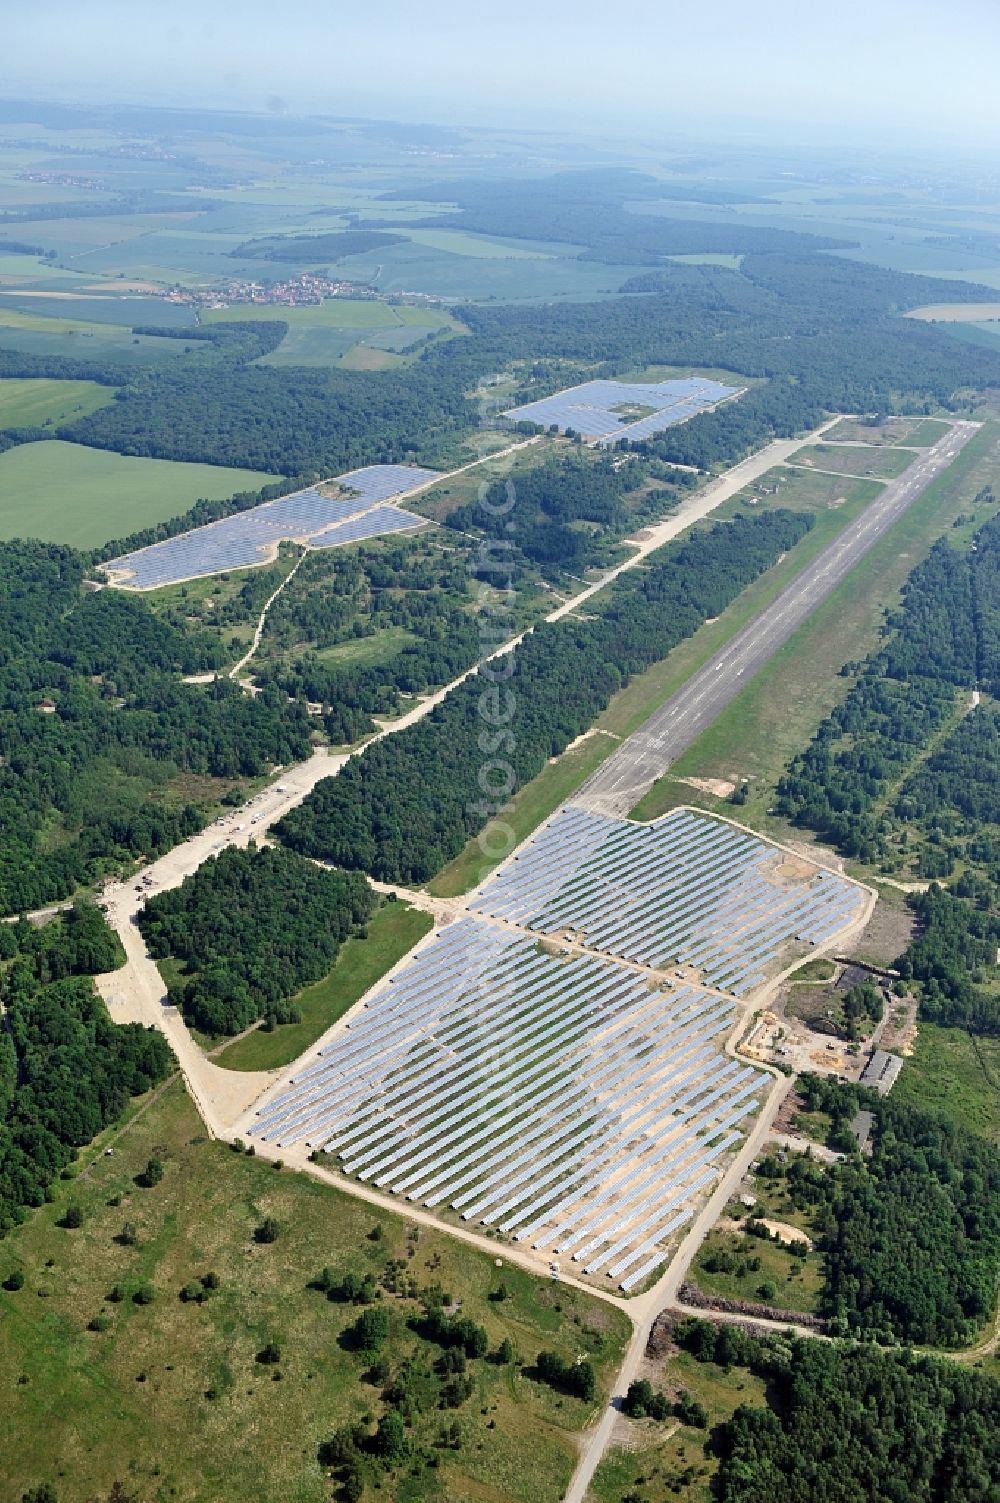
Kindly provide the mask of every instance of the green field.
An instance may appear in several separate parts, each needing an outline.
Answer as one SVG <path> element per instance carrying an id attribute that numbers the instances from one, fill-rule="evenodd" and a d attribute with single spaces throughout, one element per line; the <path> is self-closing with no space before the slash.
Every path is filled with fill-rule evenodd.
<path id="1" fill-rule="evenodd" d="M 252 1071 L 276 1069 L 289 1064 L 313 1044 L 339 1018 L 406 954 L 433 926 L 431 916 L 400 901 L 383 905 L 369 921 L 365 939 L 351 937 L 344 943 L 329 976 L 302 991 L 294 1000 L 302 1014 L 301 1022 L 277 1026 L 272 1032 L 256 1029 L 213 1056 L 215 1063 L 230 1069 Z"/>
<path id="2" fill-rule="evenodd" d="M 0 380 L 0 429 L 66 423 L 88 415 L 114 400 L 114 389 L 88 380 L 22 379 L 11 378 Z"/>
<path id="3" fill-rule="evenodd" d="M 776 1241 L 714 1228 L 703 1243 L 689 1275 L 691 1281 L 708 1294 L 722 1298 L 754 1302 L 808 1314 L 815 1312 L 823 1284 L 823 1260 L 821 1255 L 811 1251 L 805 1259 L 793 1256 L 785 1245 Z M 708 1270 L 704 1264 L 717 1253 L 730 1254 L 738 1260 L 737 1267 L 730 1271 Z M 747 1267 L 751 1260 L 760 1264 L 759 1268 Z"/>
<path id="4" fill-rule="evenodd" d="M 321 303 L 295 306 L 234 304 L 224 308 L 204 310 L 201 316 L 203 323 L 259 321 L 279 321 L 287 323 L 290 328 L 323 327 L 348 330 L 386 328 L 409 325 L 424 325 L 436 327 L 454 327 L 456 322 L 446 311 L 431 304 L 423 305 L 391 304 L 377 299 L 331 298 Z"/>
<path id="5" fill-rule="evenodd" d="M 87 549 L 183 513 L 199 498 L 225 498 L 237 492 L 255 490 L 280 477 L 247 470 L 124 456 L 71 443 L 53 440 L 18 446 L 0 455 L 0 538 L 32 537 Z"/>
<path id="6" fill-rule="evenodd" d="M 814 467 L 818 470 L 851 476 L 867 476 L 881 478 L 893 478 L 901 474 L 914 461 L 914 455 L 907 451 L 886 447 L 858 447 L 819 443 L 799 449 L 791 457 L 789 464 Z"/>
<path id="7" fill-rule="evenodd" d="M 907 1061 L 894 1088 L 894 1097 L 910 1105 L 939 1112 L 966 1129 L 1000 1143 L 1000 1039 L 981 1037 L 974 1038 L 961 1028 L 947 1028 L 921 1022 L 913 1055 Z"/>
<path id="8" fill-rule="evenodd" d="M 488 1333 L 491 1349 L 506 1336 L 515 1347 L 516 1363 L 469 1362 L 475 1392 L 459 1409 L 419 1412 L 410 1434 L 439 1464 L 381 1477 L 381 1497 L 407 1503 L 426 1497 L 557 1503 L 573 1467 L 576 1435 L 593 1408 L 555 1393 L 519 1370 L 547 1346 L 568 1359 L 587 1351 L 606 1390 L 629 1330 L 624 1315 L 594 1298 L 528 1275 L 427 1228 L 408 1234 L 407 1220 L 209 1140 L 181 1084 L 176 1079 L 120 1132 L 111 1130 L 82 1154 L 78 1178 L 56 1183 L 55 1204 L 42 1207 L 0 1245 L 0 1277 L 20 1269 L 25 1283 L 19 1292 L 0 1291 L 0 1449 L 5 1503 L 45 1481 L 55 1486 L 60 1503 L 87 1503 L 106 1498 L 116 1481 L 144 1503 L 325 1503 L 332 1493 L 316 1449 L 340 1424 L 363 1421 L 370 1432 L 383 1407 L 379 1384 L 363 1381 L 369 1362 L 337 1341 L 360 1312 L 307 1286 L 325 1268 L 381 1277 L 392 1258 L 421 1289 L 437 1283 Z M 408 1356 L 429 1368 L 441 1349 L 414 1335 L 405 1322 L 420 1309 L 410 1297 L 385 1292 L 380 1301 L 390 1317 L 386 1354 L 394 1375 Z M 220 1288 L 203 1304 L 181 1302 L 180 1289 L 211 1270 Z M 152 1155 L 164 1162 L 164 1179 L 153 1189 L 137 1189 L 134 1178 Z M 56 1225 L 70 1201 L 84 1210 L 83 1228 L 70 1232 Z M 278 1223 L 278 1241 L 258 1245 L 252 1233 L 266 1215 Z M 460 1448 L 434 1446 L 442 1427 L 458 1421 Z M 280 1345 L 280 1365 L 262 1365 L 254 1356 L 270 1341 Z M 131 1297 L 143 1284 L 153 1287 L 154 1302 L 140 1306 Z M 502 1278 L 509 1298 L 499 1303 L 488 1298 Z M 133 1245 L 118 1241 L 125 1222 L 135 1229 Z M 106 1297 L 115 1284 L 123 1289 L 121 1302 Z M 107 1329 L 87 1329 L 96 1316 Z"/>

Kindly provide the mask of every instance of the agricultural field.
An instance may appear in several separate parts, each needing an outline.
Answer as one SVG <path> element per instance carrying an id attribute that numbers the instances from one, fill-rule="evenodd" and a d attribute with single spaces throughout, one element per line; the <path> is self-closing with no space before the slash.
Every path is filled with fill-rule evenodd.
<path id="1" fill-rule="evenodd" d="M 322 366 L 342 364 L 351 369 L 386 369 L 399 364 L 398 356 L 430 335 L 464 333 L 463 326 L 443 308 L 432 304 L 394 304 L 374 299 L 331 298 L 322 303 L 292 307 L 234 304 L 224 308 L 203 310 L 202 319 L 205 323 L 256 321 L 281 321 L 289 324 L 288 332 L 277 349 L 260 359 L 263 365 L 288 366 L 293 365 Z"/>
<path id="2" fill-rule="evenodd" d="M 277 1498 L 323 1503 L 331 1488 L 316 1453 L 341 1425 L 362 1423 L 369 1434 L 384 1406 L 380 1392 L 411 1369 L 417 1392 L 412 1431 L 421 1485 L 444 1499 L 480 1496 L 487 1486 L 524 1503 L 557 1503 L 573 1466 L 576 1433 L 595 1406 L 556 1391 L 531 1376 L 537 1352 L 548 1348 L 569 1361 L 586 1351 L 602 1397 L 622 1354 L 628 1325 L 621 1313 L 576 1291 L 541 1281 L 425 1228 L 417 1228 L 313 1181 L 209 1141 L 177 1077 L 82 1153 L 76 1176 L 58 1183 L 54 1199 L 0 1246 L 0 1273 L 23 1275 L 23 1288 L 0 1291 L 0 1368 L 6 1393 L 0 1411 L 5 1498 L 49 1481 L 63 1503 L 88 1503 L 120 1482 L 129 1493 L 201 1503 L 271 1503 Z M 486 1333 L 490 1352 L 509 1340 L 513 1361 L 470 1360 L 471 1393 L 450 1411 L 436 1405 L 441 1347 L 411 1329 L 422 1307 L 409 1291 L 435 1287 Z M 350 1274 L 375 1282 L 373 1308 L 388 1315 L 388 1378 L 371 1375 L 375 1353 L 358 1351 L 346 1333 L 363 1312 L 313 1286 L 327 1268 L 335 1282 Z M 384 1497 L 413 1499 L 414 1478 L 394 1469 L 378 1473 Z M 150 1189 L 136 1183 L 152 1157 L 163 1165 L 163 1177 Z M 69 1204 L 79 1206 L 83 1225 L 72 1231 L 59 1225 Z M 260 1236 L 264 1222 L 273 1223 L 275 1241 Z"/>
<path id="3" fill-rule="evenodd" d="M 0 538 L 33 537 L 87 549 L 185 512 L 198 498 L 225 498 L 239 491 L 256 490 L 280 477 L 253 471 L 125 456 L 62 441 L 52 440 L 21 445 L 0 454 Z"/>
<path id="4" fill-rule="evenodd" d="M 86 380 L 60 380 L 40 378 L 0 379 L 0 428 L 57 425 L 88 415 L 114 400 L 114 388 Z"/>

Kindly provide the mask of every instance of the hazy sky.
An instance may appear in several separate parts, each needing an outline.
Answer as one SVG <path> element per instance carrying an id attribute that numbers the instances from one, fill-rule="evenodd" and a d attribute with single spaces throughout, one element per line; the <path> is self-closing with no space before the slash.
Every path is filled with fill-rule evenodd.
<path id="1" fill-rule="evenodd" d="M 476 0 L 238 0 L 0 0 L 0 92 L 80 99 L 188 103 L 263 108 L 279 99 L 291 110 L 514 126 L 548 124 L 690 124 L 693 135 L 705 135 L 718 119 L 811 124 L 856 140 L 865 130 L 897 142 L 902 135 L 1000 146 L 1000 0 L 682 0 L 507 0 L 502 5 Z"/>

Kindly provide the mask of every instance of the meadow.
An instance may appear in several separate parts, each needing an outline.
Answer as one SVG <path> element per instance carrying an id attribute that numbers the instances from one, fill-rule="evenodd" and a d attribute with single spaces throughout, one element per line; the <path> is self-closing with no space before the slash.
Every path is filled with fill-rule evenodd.
<path id="1" fill-rule="evenodd" d="M 225 498 L 238 492 L 254 490 L 280 477 L 247 470 L 124 456 L 55 439 L 18 446 L 0 454 L 0 538 L 31 537 L 87 549 L 185 512 L 198 498 Z"/>
<path id="2" fill-rule="evenodd" d="M 341 1424 L 360 1423 L 370 1430 L 381 1408 L 380 1383 L 363 1377 L 371 1362 L 340 1339 L 360 1312 L 309 1287 L 323 1269 L 371 1276 L 399 1289 L 437 1285 L 488 1333 L 491 1351 L 506 1337 L 514 1348 L 515 1362 L 474 1361 L 472 1395 L 458 1410 L 416 1412 L 409 1435 L 435 1461 L 410 1474 L 383 1475 L 382 1497 L 399 1500 L 472 1498 L 557 1503 L 572 1470 L 576 1435 L 595 1407 L 541 1385 L 529 1373 L 540 1348 L 554 1349 L 567 1360 L 587 1351 L 605 1394 L 629 1331 L 625 1315 L 587 1295 L 543 1281 L 452 1241 L 445 1233 L 416 1227 L 317 1182 L 209 1141 L 177 1077 L 81 1154 L 76 1178 L 57 1183 L 54 1203 L 41 1208 L 0 1246 L 0 1276 L 23 1275 L 21 1290 L 0 1290 L 0 1434 L 5 1500 L 48 1481 L 62 1503 L 90 1503 L 120 1482 L 125 1496 L 184 1503 L 323 1503 L 332 1494 L 316 1450 Z M 385 1291 L 377 1303 L 389 1314 L 390 1336 L 383 1353 L 395 1374 L 408 1358 L 429 1368 L 441 1350 L 414 1334 L 407 1322 L 421 1308 L 410 1296 Z M 211 1272 L 218 1286 L 202 1303 L 180 1298 L 185 1286 Z M 165 1166 L 161 1183 L 144 1189 L 136 1181 L 152 1156 Z M 73 1231 L 59 1225 L 69 1204 L 80 1206 L 84 1224 Z M 254 1235 L 266 1217 L 276 1222 L 277 1240 L 264 1244 Z M 273 1342 L 281 1361 L 264 1363 L 258 1355 Z M 458 1443 L 435 1443 L 454 1420 Z M 502 1281 L 506 1298 L 490 1299 Z"/>
<path id="3" fill-rule="evenodd" d="M 974 1037 L 961 1028 L 948 1028 L 921 1022 L 913 1054 L 908 1060 L 894 1089 L 894 1096 L 911 1106 L 938 1111 L 958 1125 L 1000 1144 L 1000 1040 L 987 1037 Z"/>
<path id="4" fill-rule="evenodd" d="M 62 424 L 90 414 L 114 400 L 114 389 L 88 380 L 59 380 L 42 378 L 0 379 L 0 428 L 11 428 Z"/>

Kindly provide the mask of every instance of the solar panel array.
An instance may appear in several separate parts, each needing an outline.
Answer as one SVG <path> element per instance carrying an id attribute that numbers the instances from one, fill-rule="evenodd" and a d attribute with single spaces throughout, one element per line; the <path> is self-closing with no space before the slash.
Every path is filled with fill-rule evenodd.
<path id="1" fill-rule="evenodd" d="M 311 537 L 307 545 L 313 549 L 323 549 L 370 537 L 414 528 L 426 525 L 426 519 L 393 506 L 377 506 L 371 510 L 354 516 L 343 522 L 338 523 Z"/>
<path id="2" fill-rule="evenodd" d="M 742 1139 L 740 1124 L 755 1111 L 769 1077 L 723 1053 L 721 1044 L 737 1012 L 733 1002 L 696 985 L 665 983 L 651 987 L 644 974 L 594 955 L 546 953 L 530 935 L 467 919 L 446 927 L 367 1003 L 316 1057 L 258 1108 L 253 1133 L 284 1147 L 300 1143 L 336 1154 L 347 1173 L 429 1207 L 449 1205 L 462 1215 L 559 1253 L 567 1252 L 590 1275 L 603 1271 L 628 1291 L 643 1281 L 663 1260 L 669 1238 L 693 1215 L 699 1194 L 717 1177 L 726 1155 Z"/>
<path id="3" fill-rule="evenodd" d="M 424 519 L 396 508 L 378 505 L 388 499 L 409 492 L 438 477 L 434 471 L 413 466 L 373 465 L 338 476 L 332 482 L 355 494 L 328 498 L 312 487 L 260 505 L 110 561 L 103 567 L 114 573 L 116 582 L 143 589 L 161 587 L 187 578 L 204 576 L 267 562 L 279 541 L 304 540 L 314 547 L 330 547 L 362 538 L 422 525 Z M 348 529 L 337 535 L 344 523 Z M 368 526 L 358 526 L 364 518 Z"/>
<path id="4" fill-rule="evenodd" d="M 684 421 L 727 397 L 736 395 L 738 390 L 704 378 L 695 377 L 661 382 L 624 382 L 602 379 L 591 381 L 528 404 L 508 410 L 504 415 L 514 421 L 527 420 L 546 426 L 554 425 L 561 430 L 571 429 L 600 444 L 612 444 L 622 438 L 637 439 L 649 436 Z M 655 411 L 631 422 L 616 409 L 624 405 L 652 407 Z"/>
<path id="5" fill-rule="evenodd" d="M 798 860 L 736 827 L 702 814 L 679 808 L 651 824 L 638 824 L 569 805 L 562 809 L 469 904 L 472 910 L 546 934 L 569 933 L 588 948 L 657 969 L 676 964 L 695 967 L 707 984 L 740 997 L 762 983 L 793 941 L 820 945 L 862 914 L 866 897 L 859 887 L 822 868 Z"/>

